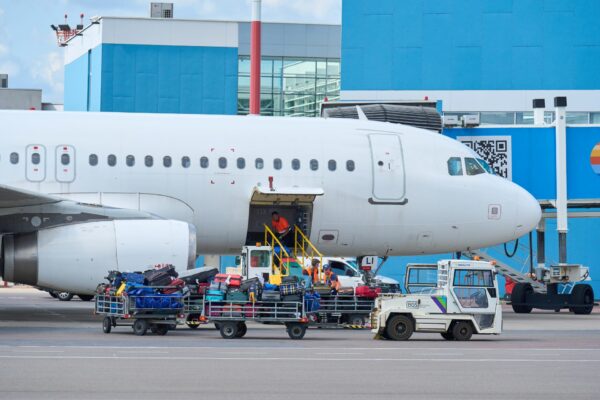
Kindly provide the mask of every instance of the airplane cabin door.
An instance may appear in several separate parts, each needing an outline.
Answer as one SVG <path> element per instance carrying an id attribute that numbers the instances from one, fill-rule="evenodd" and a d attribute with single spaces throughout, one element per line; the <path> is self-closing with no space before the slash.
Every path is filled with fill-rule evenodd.
<path id="1" fill-rule="evenodd" d="M 405 194 L 405 174 L 401 142 L 399 136 L 394 134 L 370 134 L 369 138 L 372 156 L 373 168 L 373 198 L 368 200 L 373 203 L 398 203 L 402 204 L 406 203 Z"/>
<path id="2" fill-rule="evenodd" d="M 56 148 L 56 157 L 55 161 L 56 165 L 56 180 L 61 183 L 70 183 L 74 181 L 75 177 L 75 150 L 73 146 L 67 145 L 61 145 Z"/>
<path id="3" fill-rule="evenodd" d="M 46 176 L 46 150 L 44 146 L 38 145 L 29 145 L 26 149 L 26 179 L 31 182 L 40 182 L 44 180 Z"/>

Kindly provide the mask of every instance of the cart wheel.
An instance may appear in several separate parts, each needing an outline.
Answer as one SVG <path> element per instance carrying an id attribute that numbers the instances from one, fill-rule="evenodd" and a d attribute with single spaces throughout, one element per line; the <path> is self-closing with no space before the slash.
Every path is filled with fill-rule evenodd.
<path id="1" fill-rule="evenodd" d="M 196 316 L 189 315 L 186 321 L 186 323 L 187 327 L 191 329 L 197 329 L 200 325 L 197 314 Z"/>
<path id="2" fill-rule="evenodd" d="M 149 325 L 147 321 L 143 319 L 136 319 L 133 325 L 133 329 L 135 334 L 139 336 L 141 336 L 145 335 L 148 329 Z"/>
<path id="3" fill-rule="evenodd" d="M 414 324 L 412 319 L 407 316 L 403 315 L 396 315 L 389 319 L 386 325 L 386 332 L 388 337 L 392 340 L 408 340 L 412 336 L 414 329 Z"/>
<path id="4" fill-rule="evenodd" d="M 594 294 L 593 289 L 590 285 L 586 284 L 578 284 L 574 286 L 574 287 L 570 296 L 571 297 L 570 302 L 576 304 L 578 307 L 572 307 L 572 312 L 576 314 L 582 314 L 584 315 L 589 314 L 592 312 L 594 305 Z"/>
<path id="5" fill-rule="evenodd" d="M 464 321 L 457 321 L 451 329 L 452 334 L 455 340 L 460 341 L 467 341 L 471 339 L 473 332 L 473 328 L 470 322 Z"/>
<path id="6" fill-rule="evenodd" d="M 156 334 L 158 329 L 158 325 L 154 324 L 151 324 L 149 330 L 150 328 L 150 331 L 154 334 Z"/>
<path id="7" fill-rule="evenodd" d="M 298 340 L 302 339 L 305 335 L 306 331 L 306 326 L 305 324 L 297 323 L 292 323 L 288 325 L 287 326 L 287 332 L 290 338 L 294 340 Z"/>
<path id="8" fill-rule="evenodd" d="M 218 322 L 214 324 L 216 330 L 220 330 L 221 328 L 221 323 L 218 323 Z"/>
<path id="9" fill-rule="evenodd" d="M 450 340 L 448 341 L 455 340 L 455 339 L 452 333 L 452 328 L 450 328 L 448 332 L 445 332 L 441 333 L 441 336 L 446 340 Z"/>
<path id="10" fill-rule="evenodd" d="M 231 339 L 236 338 L 239 330 L 238 327 L 238 323 L 236 322 L 224 322 L 220 324 L 220 333 L 223 338 L 227 339 Z"/>
<path id="11" fill-rule="evenodd" d="M 238 324 L 238 331 L 236 336 L 237 338 L 241 338 L 244 337 L 247 332 L 247 325 L 243 322 L 242 322 Z"/>
<path id="12" fill-rule="evenodd" d="M 157 327 L 156 328 L 154 333 L 160 336 L 163 336 L 167 334 L 169 330 L 169 326 L 168 325 L 164 325 L 160 324 L 155 326 Z"/>
<path id="13" fill-rule="evenodd" d="M 350 325 L 364 326 L 366 321 L 366 320 L 365 316 L 361 315 L 350 315 L 348 319 Z"/>
<path id="14" fill-rule="evenodd" d="M 112 328 L 112 321 L 111 317 L 107 316 L 106 315 L 103 319 L 102 325 L 103 331 L 105 334 L 109 334 L 111 332 Z"/>

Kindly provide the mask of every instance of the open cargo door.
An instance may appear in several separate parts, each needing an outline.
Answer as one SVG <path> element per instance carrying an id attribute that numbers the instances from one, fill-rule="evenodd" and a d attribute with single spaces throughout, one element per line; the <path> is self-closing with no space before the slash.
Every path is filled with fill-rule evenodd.
<path id="1" fill-rule="evenodd" d="M 273 189 L 266 187 L 255 187 L 252 194 L 250 204 L 248 228 L 246 244 L 251 245 L 264 239 L 264 224 L 271 227 L 271 214 L 275 211 L 288 220 L 291 226 L 297 225 L 309 237 L 312 222 L 313 206 L 316 197 L 324 194 L 323 188 L 297 187 L 285 187 Z"/>

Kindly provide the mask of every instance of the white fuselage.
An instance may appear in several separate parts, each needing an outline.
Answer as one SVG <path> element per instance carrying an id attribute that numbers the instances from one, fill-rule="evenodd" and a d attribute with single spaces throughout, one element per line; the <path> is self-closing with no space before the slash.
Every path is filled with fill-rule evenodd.
<path id="1" fill-rule="evenodd" d="M 354 256 L 363 254 L 390 255 L 437 253 L 478 248 L 508 241 L 523 235 L 536 226 L 540 215 L 538 204 L 524 189 L 502 178 L 489 174 L 450 176 L 447 163 L 449 157 L 477 157 L 469 148 L 440 134 L 405 126 L 367 121 L 327 119 L 221 116 L 95 113 L 1 112 L 0 184 L 89 203 L 147 211 L 164 218 L 183 220 L 195 225 L 197 233 L 197 251 L 201 254 L 237 254 L 246 240 L 250 200 L 255 187 L 268 187 L 271 176 L 275 187 L 323 188 L 324 195 L 315 198 L 310 238 L 324 254 Z M 397 155 L 383 150 L 382 157 L 394 158 L 381 163 L 373 148 L 379 139 L 387 140 L 396 136 L 402 144 Z M 32 165 L 31 146 L 38 146 L 43 155 L 40 163 Z M 320 233 L 334 231 L 337 235 L 335 243 L 322 241 Z M 501 216 L 489 214 L 491 206 L 500 206 Z M 71 156 L 66 166 L 60 162 L 65 151 Z M 19 163 L 11 164 L 11 153 L 19 153 Z M 163 157 L 171 157 L 172 166 L 163 166 Z M 274 159 L 281 159 L 282 169 L 274 169 Z M 291 168 L 294 158 L 301 162 L 298 170 Z M 355 170 L 347 171 L 347 161 L 354 161 Z M 116 166 L 110 166 L 107 159 L 116 155 Z M 153 166 L 145 166 L 146 156 L 152 156 Z M 336 161 L 335 172 L 328 168 L 330 159 Z M 264 168 L 256 168 L 256 159 L 263 159 Z M 318 170 L 311 169 L 311 160 L 318 160 Z M 97 165 L 90 165 L 90 156 L 99 158 Z M 190 166 L 182 166 L 183 157 L 189 157 Z M 225 168 L 219 166 L 219 158 L 228 160 Z M 128 155 L 135 158 L 133 166 L 127 165 Z M 208 166 L 200 164 L 201 157 L 208 157 Z"/>

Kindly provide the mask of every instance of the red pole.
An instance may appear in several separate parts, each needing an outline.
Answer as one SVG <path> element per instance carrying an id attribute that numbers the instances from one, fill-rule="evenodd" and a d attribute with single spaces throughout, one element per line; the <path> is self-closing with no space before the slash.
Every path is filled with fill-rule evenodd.
<path id="1" fill-rule="evenodd" d="M 260 115 L 260 83 L 261 43 L 261 0 L 253 0 L 252 9 L 251 34 L 251 52 L 250 59 L 251 63 L 250 78 L 250 114 Z"/>

